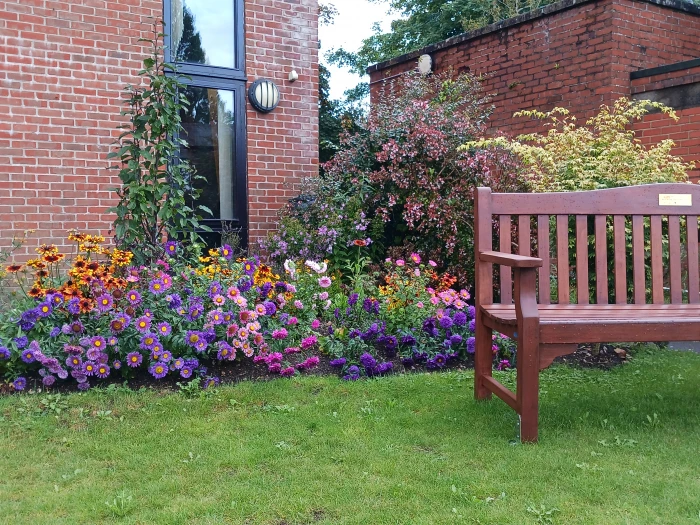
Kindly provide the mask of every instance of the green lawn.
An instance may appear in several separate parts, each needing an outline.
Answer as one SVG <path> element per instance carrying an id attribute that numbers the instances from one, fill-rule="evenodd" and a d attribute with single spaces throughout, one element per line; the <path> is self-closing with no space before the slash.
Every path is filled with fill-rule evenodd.
<path id="1" fill-rule="evenodd" d="M 42 411 L 41 394 L 0 398 L 0 523 L 277 524 L 511 524 L 545 523 L 624 524 L 699 524 L 700 515 L 700 354 L 642 349 L 632 362 L 609 372 L 553 367 L 542 374 L 540 444 L 515 445 L 516 415 L 499 400 L 477 404 L 472 397 L 472 372 L 403 375 L 348 384 L 333 378 L 309 378 L 240 384 L 219 388 L 207 396 L 188 399 L 181 394 L 113 389 L 47 399 Z"/>

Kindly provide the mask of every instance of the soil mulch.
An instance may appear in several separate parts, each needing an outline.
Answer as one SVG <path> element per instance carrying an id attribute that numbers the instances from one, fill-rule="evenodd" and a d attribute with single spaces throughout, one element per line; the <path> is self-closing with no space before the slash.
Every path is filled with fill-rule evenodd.
<path id="1" fill-rule="evenodd" d="M 600 345 L 600 350 L 596 355 L 594 345 L 581 345 L 575 353 L 557 358 L 554 362 L 585 368 L 598 368 L 607 370 L 624 363 L 629 359 L 628 350 L 620 345 L 606 345 Z M 207 367 L 207 376 L 219 377 L 221 384 L 230 384 L 245 381 L 263 381 L 281 378 L 268 372 L 266 364 L 254 364 L 251 359 L 230 362 L 226 361 L 209 363 Z M 145 368 L 139 368 L 126 382 L 126 386 L 134 390 L 147 387 L 163 390 L 179 390 L 177 383 L 185 383 L 190 381 L 172 373 L 161 380 L 155 380 Z M 406 373 L 437 372 L 447 370 L 463 370 L 474 369 L 474 357 L 470 356 L 465 360 L 449 360 L 444 368 L 435 370 L 428 369 L 422 364 L 405 367 L 399 356 L 389 359 L 394 365 L 394 373 Z M 70 392 L 77 391 L 76 383 L 72 380 L 58 381 L 50 388 L 43 386 L 39 377 L 28 378 L 27 390 L 38 390 L 56 392 Z M 331 357 L 321 356 L 319 365 L 312 369 L 303 371 L 300 375 L 327 376 L 340 376 L 338 369 L 330 366 Z M 124 385 L 126 381 L 116 372 L 113 376 L 96 382 L 93 377 L 91 384 L 106 388 L 109 384 Z M 0 382 L 0 395 L 11 393 L 9 385 Z"/>

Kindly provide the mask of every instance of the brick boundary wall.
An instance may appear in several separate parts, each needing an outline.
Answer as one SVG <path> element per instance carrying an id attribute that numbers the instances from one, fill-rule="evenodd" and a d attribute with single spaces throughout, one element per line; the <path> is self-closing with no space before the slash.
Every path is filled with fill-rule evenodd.
<path id="1" fill-rule="evenodd" d="M 564 0 L 539 10 L 460 35 L 405 55 L 369 67 L 371 95 L 375 101 L 385 83 L 416 67 L 417 59 L 422 54 L 431 54 L 434 72 L 463 71 L 484 75 L 484 92 L 491 95 L 495 110 L 489 122 L 490 132 L 502 131 L 513 134 L 543 130 L 539 121 L 511 118 L 514 112 L 525 109 L 548 110 L 556 106 L 566 107 L 580 119 L 591 117 L 602 103 L 609 104 L 621 96 L 630 96 L 630 72 L 700 57 L 700 7 L 673 0 Z"/>
<path id="2" fill-rule="evenodd" d="M 636 122 L 633 127 L 643 144 L 657 143 L 664 139 L 672 139 L 676 145 L 671 152 L 696 163 L 696 169 L 690 172 L 690 178 L 695 182 L 700 182 L 700 59 L 696 59 L 658 68 L 635 72 L 631 81 L 631 94 L 633 98 L 655 100 L 675 108 L 679 118 L 677 122 L 660 113 L 647 114 L 641 122 Z"/>
<path id="3" fill-rule="evenodd" d="M 149 47 L 136 41 L 149 35 L 151 22 L 147 17 L 163 17 L 163 0 L 0 0 L 0 248 L 9 246 L 13 235 L 28 229 L 36 229 L 28 248 L 19 254 L 27 257 L 39 243 L 55 243 L 64 247 L 66 232 L 70 228 L 108 235 L 112 217 L 105 211 L 114 204 L 114 194 L 108 190 L 118 184 L 116 172 L 108 170 L 107 154 L 118 134 L 117 125 L 125 120 L 120 115 L 123 86 L 138 82 L 137 72 Z M 248 165 L 249 223 L 251 244 L 275 226 L 276 211 L 291 196 L 302 178 L 318 174 L 318 67 L 317 0 L 245 0 L 246 63 L 248 85 L 258 78 L 270 78 L 278 84 L 282 95 L 279 107 L 268 115 L 257 114 L 246 102 Z M 293 67 L 299 73 L 299 80 L 290 84 L 286 78 Z"/>

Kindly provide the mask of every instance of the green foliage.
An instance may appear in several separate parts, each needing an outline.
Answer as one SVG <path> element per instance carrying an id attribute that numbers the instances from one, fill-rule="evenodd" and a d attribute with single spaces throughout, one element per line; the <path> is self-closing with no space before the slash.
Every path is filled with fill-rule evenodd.
<path id="1" fill-rule="evenodd" d="M 402 18 L 392 21 L 390 32 L 382 33 L 379 23 L 375 25 L 373 34 L 364 40 L 359 50 L 352 52 L 341 48 L 330 53 L 328 58 L 333 63 L 350 67 L 354 71 L 362 75 L 370 64 L 383 61 L 477 28 L 551 4 L 555 0 L 390 0 L 390 11 L 401 13 Z M 379 3 L 386 0 L 372 0 Z"/>
<path id="2" fill-rule="evenodd" d="M 672 109 L 660 103 L 646 100 L 630 100 L 624 97 L 617 100 L 611 108 L 603 104 L 597 115 L 587 120 L 585 125 L 578 125 L 576 119 L 567 109 L 558 107 L 546 113 L 535 110 L 518 112 L 514 116 L 526 116 L 545 121 L 544 125 L 550 129 L 546 132 L 521 135 L 512 140 L 502 137 L 469 143 L 466 147 L 498 146 L 507 149 L 520 157 L 524 164 L 524 175 L 535 192 L 591 190 L 650 183 L 687 181 L 687 171 L 693 168 L 693 164 L 684 162 L 681 158 L 670 154 L 674 143 L 669 138 L 649 147 L 642 144 L 631 127 L 634 122 L 640 120 L 651 110 L 658 110 L 675 120 L 679 120 Z"/>
<path id="3" fill-rule="evenodd" d="M 107 156 L 121 160 L 119 176 L 123 185 L 115 190 L 120 200 L 117 206 L 109 209 L 117 215 L 114 223 L 117 246 L 132 251 L 137 262 L 142 263 L 157 259 L 163 255 L 162 241 L 166 238 L 184 238 L 193 244 L 199 240 L 198 230 L 211 231 L 201 223 L 199 212 L 212 213 L 205 207 L 192 204 L 200 194 L 192 185 L 198 177 L 189 163 L 176 160 L 180 148 L 188 145 L 179 135 L 183 131 L 179 111 L 188 104 L 180 92 L 184 86 L 177 75 L 166 74 L 174 69 L 164 62 L 162 40 L 165 34 L 159 31 L 156 22 L 151 39 L 139 39 L 152 45 L 151 55 L 144 59 L 139 75 L 144 82 L 143 86 L 127 86 L 124 92 L 128 108 L 121 113 L 129 118 L 129 124 L 119 126 L 123 131 L 119 137 L 116 150 Z"/>

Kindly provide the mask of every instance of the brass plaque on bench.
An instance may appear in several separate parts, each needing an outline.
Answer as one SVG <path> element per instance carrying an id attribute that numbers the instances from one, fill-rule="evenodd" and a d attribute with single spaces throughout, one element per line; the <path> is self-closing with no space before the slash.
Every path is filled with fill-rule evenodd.
<path id="1" fill-rule="evenodd" d="M 692 206 L 692 194 L 659 194 L 659 206 Z"/>

